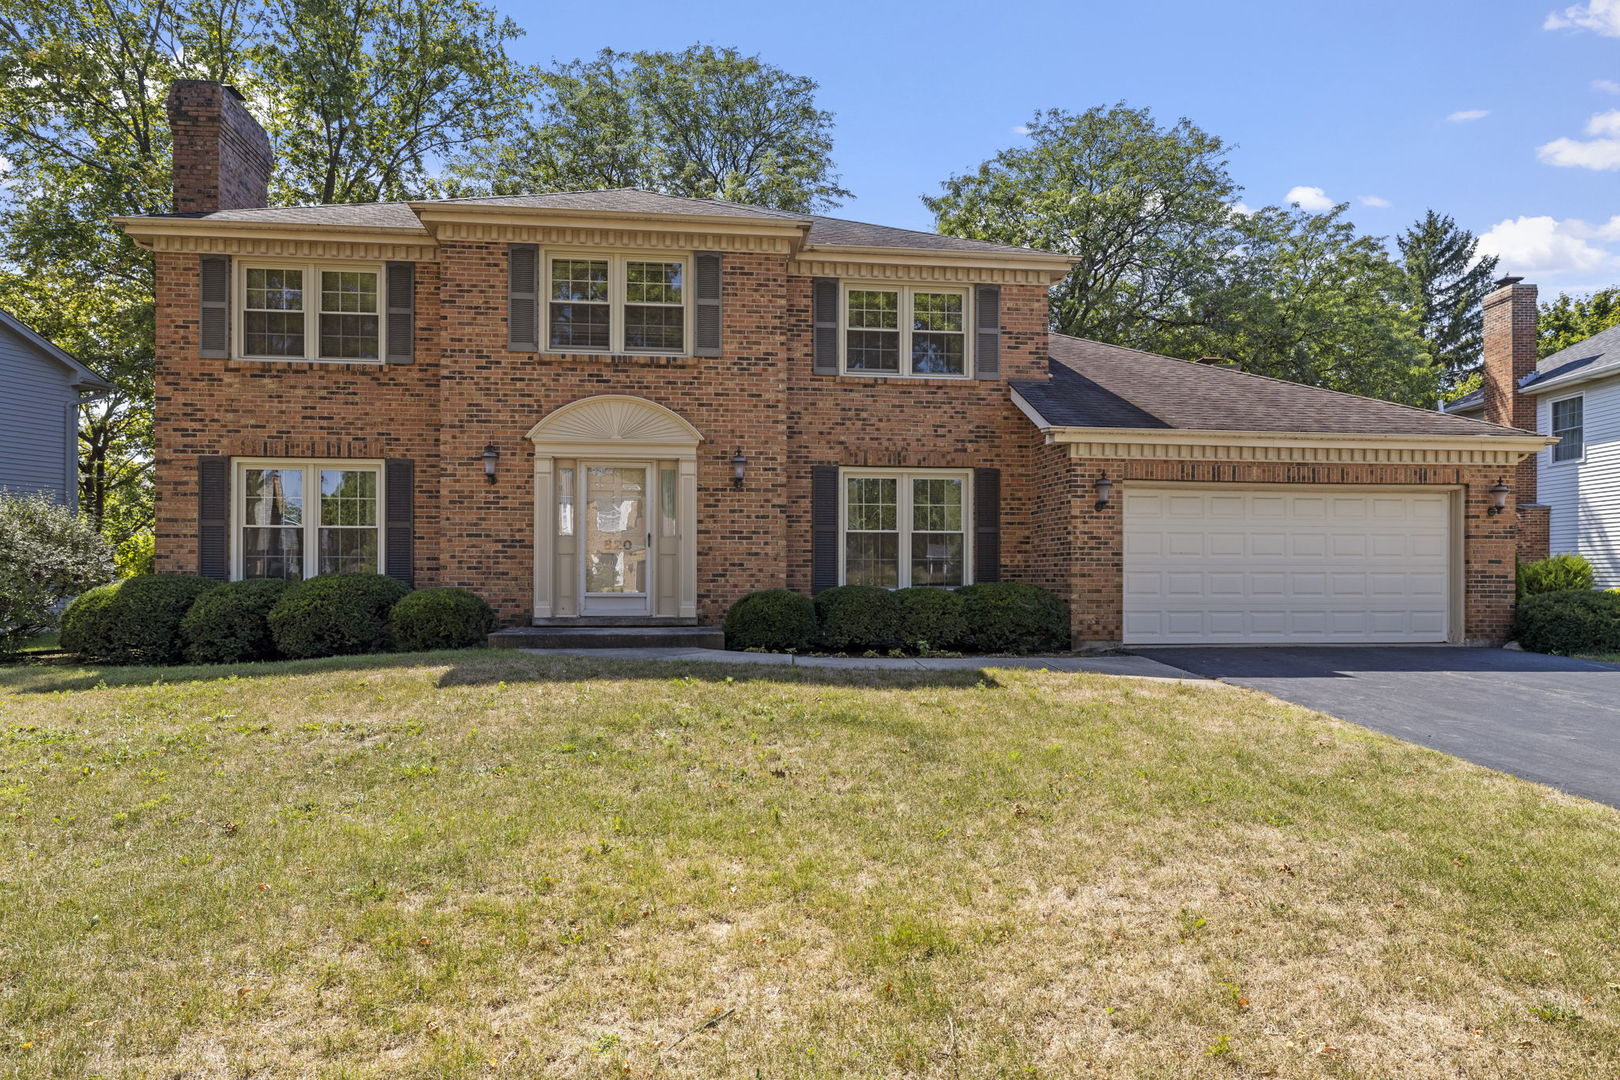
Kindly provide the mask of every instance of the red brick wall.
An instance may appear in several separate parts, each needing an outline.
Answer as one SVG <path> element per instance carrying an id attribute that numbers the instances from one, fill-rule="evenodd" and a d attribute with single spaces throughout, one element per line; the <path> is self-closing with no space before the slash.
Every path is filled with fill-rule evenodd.
<path id="1" fill-rule="evenodd" d="M 1483 341 L 1482 386 L 1484 398 L 1483 420 L 1533 432 L 1537 429 L 1536 399 L 1518 391 L 1517 381 L 1534 369 L 1537 359 L 1538 310 L 1536 285 L 1510 282 L 1489 294 L 1483 302 Z M 1537 499 L 1537 482 L 1534 456 L 1527 456 L 1513 472 L 1511 501 L 1532 505 Z"/>
<path id="2" fill-rule="evenodd" d="M 273 162 L 268 137 L 232 90 L 218 83 L 184 79 L 171 85 L 166 108 L 174 142 L 174 211 L 180 213 L 263 207 L 268 204 L 267 188 Z"/>
<path id="3" fill-rule="evenodd" d="M 1278 483 L 1313 485 L 1428 485 L 1464 488 L 1463 527 L 1464 638 L 1499 643 L 1511 630 L 1518 521 L 1512 506 L 1499 516 L 1487 513 L 1493 501 L 1488 489 L 1500 479 L 1500 469 L 1387 465 L 1342 466 L 1212 462 L 1084 459 L 1069 462 L 1068 498 L 1055 485 L 1038 506 L 1037 525 L 1044 532 L 1057 532 L 1065 516 L 1075 523 L 1073 578 L 1068 594 L 1073 632 L 1076 642 L 1107 644 L 1120 642 L 1123 604 L 1123 494 L 1133 480 L 1247 484 Z M 1096 510 L 1095 479 L 1105 472 L 1114 482 L 1110 506 Z M 1053 579 L 1061 576 L 1062 566 L 1053 567 Z M 1047 448 L 1048 456 L 1063 448 Z"/>

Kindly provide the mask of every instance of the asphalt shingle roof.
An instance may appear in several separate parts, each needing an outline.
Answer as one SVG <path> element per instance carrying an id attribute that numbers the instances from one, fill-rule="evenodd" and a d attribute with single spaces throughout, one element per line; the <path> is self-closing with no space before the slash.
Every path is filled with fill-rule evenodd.
<path id="1" fill-rule="evenodd" d="M 1308 434 L 1481 435 L 1521 435 L 1519 430 L 1470 419 L 1246 373 L 1233 368 L 1205 365 L 1054 333 L 1050 339 L 1052 380 L 1013 380 L 1013 389 L 1051 425 L 1061 426 L 1253 431 Z"/>
<path id="2" fill-rule="evenodd" d="M 997 254 L 1030 254 L 1032 249 L 871 224 L 832 217 L 806 215 L 730 202 L 670 196 L 634 188 L 608 190 L 432 200 L 430 205 L 451 207 L 458 204 L 588 212 L 619 212 L 745 218 L 809 224 L 808 243 L 813 247 L 881 247 L 911 250 Z M 401 229 L 421 233 L 424 229 L 410 205 L 400 202 L 343 204 L 225 210 L 198 214 L 157 215 L 166 218 L 295 226 Z"/>

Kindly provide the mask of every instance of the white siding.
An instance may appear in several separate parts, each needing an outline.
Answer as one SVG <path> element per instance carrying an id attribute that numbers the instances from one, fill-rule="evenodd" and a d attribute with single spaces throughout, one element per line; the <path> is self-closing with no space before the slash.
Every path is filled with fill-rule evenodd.
<path id="1" fill-rule="evenodd" d="M 1553 463 L 1550 448 L 1537 453 L 1538 501 L 1550 507 L 1550 549 L 1552 553 L 1580 553 L 1592 563 L 1598 588 L 1620 587 L 1620 377 L 1573 388 L 1569 393 L 1551 392 L 1537 398 L 1537 431 L 1551 434 L 1551 402 L 1578 394 L 1583 396 L 1584 460 Z"/>
<path id="2" fill-rule="evenodd" d="M 70 437 L 71 407 L 77 400 L 69 369 L 50 356 L 42 355 L 36 346 L 16 336 L 8 327 L 0 324 L 0 489 L 16 492 L 45 492 L 66 503 L 72 500 L 76 488 L 71 473 L 77 449 L 75 440 Z"/>

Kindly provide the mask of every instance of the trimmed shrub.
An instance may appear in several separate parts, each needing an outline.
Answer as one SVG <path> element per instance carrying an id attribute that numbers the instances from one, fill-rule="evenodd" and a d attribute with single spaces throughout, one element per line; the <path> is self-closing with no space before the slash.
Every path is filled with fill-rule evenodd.
<path id="1" fill-rule="evenodd" d="M 0 657 L 8 654 L 34 636 L 58 625 L 62 602 L 111 580 L 113 571 L 111 552 L 90 518 L 40 495 L 13 496 L 0 491 Z"/>
<path id="2" fill-rule="evenodd" d="M 60 648 L 69 653 L 83 655 L 87 641 L 99 639 L 105 632 L 102 624 L 104 610 L 118 588 L 116 582 L 92 588 L 82 593 L 71 602 L 61 616 Z"/>
<path id="3" fill-rule="evenodd" d="M 957 590 L 964 603 L 964 615 L 968 629 L 968 643 L 979 652 L 1010 654 L 1067 650 L 1071 641 L 1066 605 L 1049 591 L 1030 584 L 1013 582 L 995 582 L 970 585 Z"/>
<path id="4" fill-rule="evenodd" d="M 105 595 L 92 598 L 90 593 L 80 598 L 84 606 L 65 621 L 63 646 L 86 660 L 114 664 L 174 664 L 180 661 L 184 650 L 179 625 L 197 599 L 220 583 L 189 574 L 153 574 L 132 577 L 106 587 Z"/>
<path id="5" fill-rule="evenodd" d="M 817 643 L 819 632 L 815 604 L 810 598 L 786 589 L 771 589 L 745 595 L 731 606 L 724 621 L 725 647 L 734 650 L 759 649 L 776 652 L 805 652 Z"/>
<path id="6" fill-rule="evenodd" d="M 409 592 L 407 586 L 381 574 L 330 573 L 293 584 L 272 607 L 268 620 L 276 650 L 284 657 L 298 659 L 387 651 L 389 643 L 389 617 L 392 607 Z"/>
<path id="7" fill-rule="evenodd" d="M 964 643 L 968 633 L 964 599 L 959 591 L 934 587 L 910 587 L 898 591 L 897 596 L 902 612 L 901 639 L 905 647 L 914 650 L 955 650 Z"/>
<path id="8" fill-rule="evenodd" d="M 1515 632 L 1519 644 L 1526 650 L 1559 654 L 1620 652 L 1620 594 L 1603 591 L 1571 590 L 1530 595 L 1520 601 L 1516 609 Z"/>
<path id="9" fill-rule="evenodd" d="M 291 585 L 288 581 L 277 579 L 248 579 L 223 584 L 199 597 L 181 621 L 180 630 L 186 659 L 193 663 L 236 663 L 270 659 L 277 655 L 268 622 L 269 612 Z"/>
<path id="10" fill-rule="evenodd" d="M 1563 554 L 1536 561 L 1518 563 L 1516 578 L 1518 599 L 1546 593 L 1591 589 L 1594 582 L 1593 570 L 1588 560 L 1578 554 Z"/>
<path id="11" fill-rule="evenodd" d="M 814 601 L 822 643 L 835 650 L 846 652 L 885 651 L 896 647 L 901 643 L 903 632 L 903 612 L 900 601 L 895 591 L 873 586 L 847 585 L 828 589 L 817 595 Z"/>
<path id="12" fill-rule="evenodd" d="M 418 590 L 403 597 L 392 607 L 390 625 L 394 647 L 402 651 L 419 651 L 463 648 L 483 644 L 496 625 L 496 617 L 490 605 L 477 595 L 459 588 L 440 587 Z"/>

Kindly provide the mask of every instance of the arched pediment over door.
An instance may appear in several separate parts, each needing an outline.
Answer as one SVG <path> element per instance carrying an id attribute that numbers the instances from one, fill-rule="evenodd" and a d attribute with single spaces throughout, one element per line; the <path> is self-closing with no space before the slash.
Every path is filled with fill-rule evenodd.
<path id="1" fill-rule="evenodd" d="M 644 614 L 651 619 L 696 619 L 696 494 L 697 448 L 704 438 L 696 427 L 668 407 L 636 396 L 608 394 L 580 399 L 557 408 L 536 423 L 527 435 L 535 447 L 535 522 L 534 618 L 545 621 L 628 610 L 621 597 L 604 596 L 593 601 L 585 574 L 587 526 L 574 504 L 586 498 L 587 472 L 647 466 L 642 509 L 649 522 L 647 603 Z M 593 602 L 602 607 L 598 613 L 589 610 Z"/>

